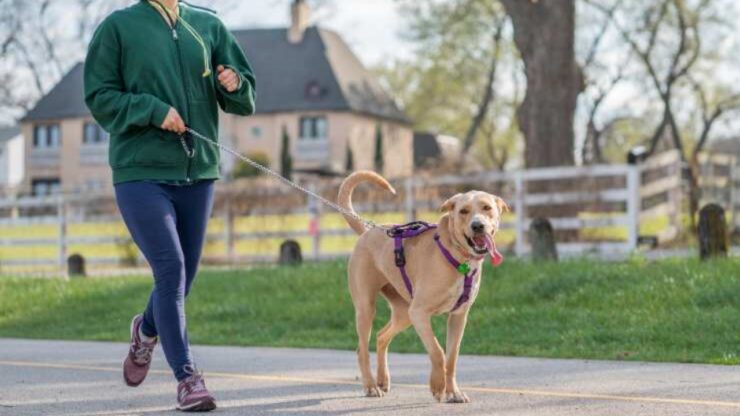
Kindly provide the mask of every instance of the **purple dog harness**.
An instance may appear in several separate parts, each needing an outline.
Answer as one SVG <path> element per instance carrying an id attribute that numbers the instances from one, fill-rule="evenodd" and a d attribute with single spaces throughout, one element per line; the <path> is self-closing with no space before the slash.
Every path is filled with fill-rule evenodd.
<path id="1" fill-rule="evenodd" d="M 388 232 L 388 236 L 394 239 L 394 247 L 395 263 L 399 270 L 409 295 L 413 298 L 413 289 L 411 281 L 406 270 L 406 261 L 403 240 L 416 237 L 430 230 L 438 228 L 436 224 L 430 224 L 422 221 L 419 221 L 393 227 Z M 435 234 L 434 239 L 440 251 L 446 259 L 460 274 L 464 276 L 464 287 L 463 292 L 450 312 L 457 310 L 461 306 L 470 300 L 470 296 L 473 286 L 474 280 L 478 270 L 476 269 L 470 270 L 470 266 L 466 263 L 460 263 L 449 251 L 441 241 L 439 234 Z"/>

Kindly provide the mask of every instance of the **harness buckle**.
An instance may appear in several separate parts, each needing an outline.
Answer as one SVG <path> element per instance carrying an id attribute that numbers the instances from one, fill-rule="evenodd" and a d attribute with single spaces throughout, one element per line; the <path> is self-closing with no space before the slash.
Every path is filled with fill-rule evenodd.
<path id="1" fill-rule="evenodd" d="M 405 251 L 401 248 L 394 250 L 395 259 L 395 263 L 397 267 L 403 267 L 406 265 L 406 261 L 404 252 Z"/>

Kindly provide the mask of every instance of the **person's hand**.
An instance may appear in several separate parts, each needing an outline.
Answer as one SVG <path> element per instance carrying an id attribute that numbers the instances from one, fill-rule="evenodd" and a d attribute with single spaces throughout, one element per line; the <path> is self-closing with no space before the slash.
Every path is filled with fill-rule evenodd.
<path id="1" fill-rule="evenodd" d="M 224 67 L 222 64 L 217 67 L 218 76 L 218 80 L 222 87 L 228 92 L 233 92 L 238 89 L 239 85 L 240 78 L 232 69 Z"/>
<path id="2" fill-rule="evenodd" d="M 164 130 L 182 134 L 186 132 L 186 126 L 184 122 L 178 112 L 175 108 L 171 107 L 164 121 L 160 127 Z"/>

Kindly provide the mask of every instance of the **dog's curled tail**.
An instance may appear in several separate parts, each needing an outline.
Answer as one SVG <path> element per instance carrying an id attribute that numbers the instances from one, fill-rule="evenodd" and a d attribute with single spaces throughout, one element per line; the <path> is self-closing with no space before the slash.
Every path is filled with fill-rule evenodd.
<path id="1" fill-rule="evenodd" d="M 347 177 L 341 184 L 338 195 L 338 204 L 343 208 L 353 213 L 355 213 L 352 203 L 352 195 L 355 188 L 362 182 L 369 182 L 382 188 L 390 192 L 395 195 L 396 191 L 387 180 L 375 172 L 369 171 L 358 171 Z M 367 231 L 363 223 L 355 218 L 345 214 L 343 215 L 350 226 L 359 236 Z"/>

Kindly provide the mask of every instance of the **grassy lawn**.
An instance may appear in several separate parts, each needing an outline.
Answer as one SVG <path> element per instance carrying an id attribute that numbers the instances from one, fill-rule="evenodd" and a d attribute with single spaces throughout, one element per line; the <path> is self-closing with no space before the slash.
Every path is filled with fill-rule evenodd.
<path id="1" fill-rule="evenodd" d="M 626 262 L 607 264 L 589 261 L 575 261 L 540 266 L 511 260 L 498 269 L 487 268 L 480 296 L 473 308 L 463 344 L 463 353 L 555 357 L 565 357 L 740 364 L 740 277 L 737 272 L 740 262 L 732 260 L 703 264 L 688 259 L 650 263 L 637 259 Z M 344 263 L 331 262 L 294 268 L 264 268 L 230 272 L 203 271 L 187 304 L 191 339 L 194 343 L 355 349 L 353 310 L 347 290 Z M 129 319 L 145 304 L 151 285 L 150 277 L 85 279 L 66 281 L 0 277 L 0 337 L 126 341 Z M 394 340 L 392 351 L 419 352 L 423 348 L 411 328 Z M 376 329 L 386 322 L 388 311 L 384 301 L 380 301 Z M 441 340 L 444 336 L 444 317 L 434 320 Z"/>

